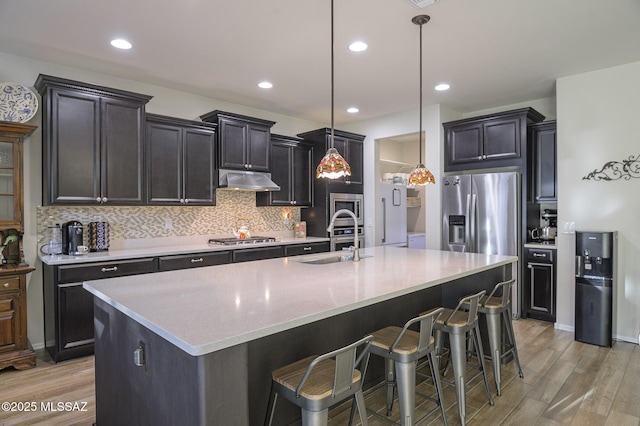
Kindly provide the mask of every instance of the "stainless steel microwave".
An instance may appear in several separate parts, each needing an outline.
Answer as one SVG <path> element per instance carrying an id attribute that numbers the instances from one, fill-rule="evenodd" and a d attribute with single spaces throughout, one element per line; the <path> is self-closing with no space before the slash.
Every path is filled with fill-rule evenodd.
<path id="1" fill-rule="evenodd" d="M 344 209 L 351 211 L 357 217 L 357 226 L 364 226 L 363 201 L 363 194 L 341 193 L 330 193 L 330 215 L 328 219 L 330 220 L 337 211 Z M 342 215 L 335 219 L 334 226 L 339 227 L 354 226 L 353 220 L 352 216 Z"/>

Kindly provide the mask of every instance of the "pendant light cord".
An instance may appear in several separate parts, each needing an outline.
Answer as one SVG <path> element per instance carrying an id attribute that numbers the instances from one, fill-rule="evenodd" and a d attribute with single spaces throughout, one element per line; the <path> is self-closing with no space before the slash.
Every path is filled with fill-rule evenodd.
<path id="1" fill-rule="evenodd" d="M 420 50 L 419 73 L 420 90 L 419 91 L 420 100 L 419 109 L 419 164 L 423 164 L 422 153 L 422 142 L 423 136 L 422 132 L 423 118 L 423 68 L 422 31 L 423 25 L 421 22 L 420 27 L 420 41 L 419 46 Z"/>
<path id="2" fill-rule="evenodd" d="M 331 148 L 334 148 L 334 0 L 331 0 L 331 145 L 330 143 Z"/>

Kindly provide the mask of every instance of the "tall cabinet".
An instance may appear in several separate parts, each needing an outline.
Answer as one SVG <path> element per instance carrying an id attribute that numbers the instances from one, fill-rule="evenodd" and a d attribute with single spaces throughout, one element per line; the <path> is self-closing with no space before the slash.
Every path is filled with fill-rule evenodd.
<path id="1" fill-rule="evenodd" d="M 43 204 L 113 204 L 132 205 L 144 203 L 144 145 L 145 105 L 152 97 L 134 93 L 40 74 L 35 84 L 43 99 Z"/>
<path id="2" fill-rule="evenodd" d="M 12 366 L 19 370 L 35 367 L 36 363 L 35 353 L 30 347 L 27 334 L 27 312 L 26 275 L 35 269 L 25 263 L 22 252 L 21 237 L 24 230 L 23 197 L 23 140 L 37 128 L 30 125 L 0 121 L 0 233 L 2 246 L 1 253 L 2 264 L 0 264 L 0 369 Z"/>

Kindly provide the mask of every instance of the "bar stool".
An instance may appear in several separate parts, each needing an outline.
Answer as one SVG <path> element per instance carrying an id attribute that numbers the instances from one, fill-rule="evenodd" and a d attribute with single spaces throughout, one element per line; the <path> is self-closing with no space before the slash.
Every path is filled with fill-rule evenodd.
<path id="1" fill-rule="evenodd" d="M 458 408 L 459 417 L 463 426 L 465 425 L 466 409 L 466 358 L 467 352 L 466 347 L 467 335 L 474 345 L 478 354 L 483 354 L 483 349 L 479 331 L 477 311 L 479 300 L 487 292 L 483 290 L 476 294 L 464 297 L 458 304 L 455 309 L 444 308 L 443 315 L 438 318 L 434 324 L 436 352 L 439 362 L 442 357 L 444 332 L 448 334 L 450 343 L 450 359 L 452 363 Z M 494 404 L 489 388 L 484 361 L 484 356 L 478 356 L 480 374 L 483 378 L 486 393 L 490 406 Z M 465 313 L 462 309 L 465 305 L 469 308 Z"/>
<path id="2" fill-rule="evenodd" d="M 402 328 L 395 326 L 390 326 L 372 333 L 373 341 L 370 352 L 385 359 L 385 368 L 387 380 L 387 417 L 390 416 L 393 406 L 394 390 L 397 380 L 398 396 L 400 408 L 400 426 L 411 426 L 418 422 L 415 418 L 416 372 L 417 361 L 422 358 L 427 357 L 431 370 L 437 399 L 420 394 L 424 398 L 432 400 L 439 406 L 444 424 L 446 425 L 445 409 L 442 398 L 442 389 L 434 356 L 435 348 L 432 332 L 435 321 L 444 311 L 443 307 L 409 320 Z M 419 331 L 408 330 L 408 328 L 415 323 L 419 323 Z M 435 412 L 437 407 L 424 416 L 423 419 Z M 390 422 L 388 418 L 383 417 L 379 414 L 373 413 Z"/>
<path id="3" fill-rule="evenodd" d="M 524 377 L 519 361 L 512 321 L 511 296 L 512 285 L 515 283 L 515 279 L 498 283 L 489 295 L 481 298 L 478 305 L 478 312 L 485 315 L 487 323 L 488 338 L 490 346 L 491 359 L 493 364 L 493 372 L 498 396 L 501 396 L 501 360 L 512 352 L 520 378 Z M 502 353 L 501 336 L 501 317 L 504 322 L 505 327 L 510 344 L 509 349 Z M 468 309 L 468 304 L 464 304 L 463 309 Z M 494 296 L 501 293 L 501 297 Z"/>
<path id="4" fill-rule="evenodd" d="M 367 417 L 362 388 L 363 381 L 368 363 L 373 336 L 367 336 L 347 346 L 320 356 L 311 356 L 272 371 L 272 381 L 268 407 L 264 425 L 271 425 L 278 394 L 302 409 L 302 426 L 326 426 L 328 422 L 328 415 L 329 407 L 353 397 L 356 403 L 362 425 L 367 426 Z M 355 413 L 352 405 L 352 418 Z"/>

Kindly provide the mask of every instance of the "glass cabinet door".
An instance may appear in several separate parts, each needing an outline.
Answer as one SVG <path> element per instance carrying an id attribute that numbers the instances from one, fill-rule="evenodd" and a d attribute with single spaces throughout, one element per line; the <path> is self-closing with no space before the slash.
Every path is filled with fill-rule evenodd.
<path id="1" fill-rule="evenodd" d="M 0 141 L 0 224 L 6 225 L 10 225 L 19 220 L 19 206 L 16 206 L 16 191 L 16 173 L 14 149 L 14 144 L 11 142 Z"/>

